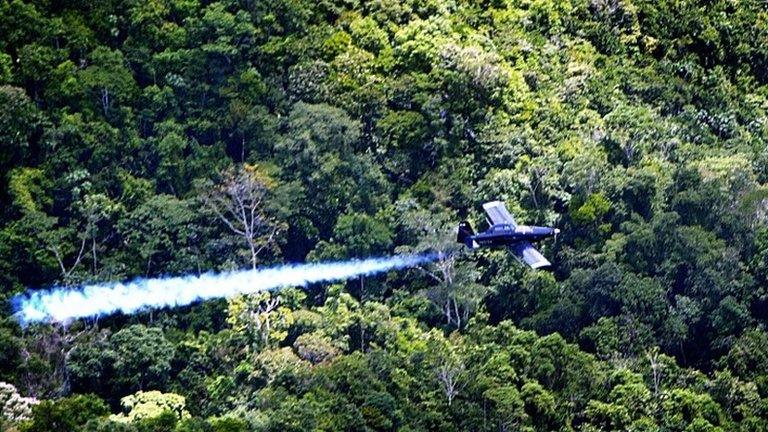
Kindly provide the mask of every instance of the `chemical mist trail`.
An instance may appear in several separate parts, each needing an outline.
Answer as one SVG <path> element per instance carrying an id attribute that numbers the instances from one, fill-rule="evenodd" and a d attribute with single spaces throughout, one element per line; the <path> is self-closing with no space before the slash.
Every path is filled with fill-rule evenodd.
<path id="1" fill-rule="evenodd" d="M 287 287 L 303 287 L 314 283 L 340 281 L 355 277 L 369 275 L 418 265 L 437 259 L 437 254 L 409 255 L 323 263 L 284 265 L 269 268 L 220 273 L 174 277 L 137 279 L 130 281 L 85 285 L 78 288 L 63 288 L 59 287 L 38 291 L 32 291 L 16 296 L 12 300 L 16 317 L 23 326 L 36 322 L 66 322 L 75 318 L 96 317 L 117 312 L 128 314 L 149 308 L 182 306 L 201 300 L 216 298 L 227 298 L 237 294 L 250 293 Z"/>

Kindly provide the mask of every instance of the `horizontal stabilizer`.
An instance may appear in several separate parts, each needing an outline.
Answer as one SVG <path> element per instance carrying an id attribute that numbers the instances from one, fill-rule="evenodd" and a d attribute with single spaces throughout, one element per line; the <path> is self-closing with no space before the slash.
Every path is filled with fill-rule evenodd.
<path id="1" fill-rule="evenodd" d="M 552 264 L 536 249 L 535 249 L 531 243 L 527 241 L 523 241 L 514 244 L 510 247 L 512 251 L 519 259 L 523 261 L 531 267 L 535 269 L 548 266 Z"/>

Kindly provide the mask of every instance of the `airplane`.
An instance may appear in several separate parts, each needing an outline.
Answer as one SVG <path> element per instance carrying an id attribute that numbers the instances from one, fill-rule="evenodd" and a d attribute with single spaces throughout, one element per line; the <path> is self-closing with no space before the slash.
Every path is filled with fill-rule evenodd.
<path id="1" fill-rule="evenodd" d="M 545 238 L 555 236 L 560 232 L 558 228 L 517 225 L 514 219 L 507 209 L 503 201 L 492 201 L 482 205 L 488 217 L 490 226 L 486 231 L 476 234 L 468 221 L 462 221 L 459 225 L 458 230 L 457 241 L 466 245 L 471 249 L 482 247 L 508 247 L 516 257 L 535 269 L 552 265 L 538 250 L 534 248 L 531 242 L 539 241 Z"/>

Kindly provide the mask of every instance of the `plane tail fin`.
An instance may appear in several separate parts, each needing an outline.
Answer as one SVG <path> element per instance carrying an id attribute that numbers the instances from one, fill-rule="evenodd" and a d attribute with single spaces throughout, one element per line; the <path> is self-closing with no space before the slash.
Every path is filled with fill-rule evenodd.
<path id="1" fill-rule="evenodd" d="M 466 245 L 470 248 L 474 248 L 478 244 L 474 241 L 473 237 L 475 233 L 471 225 L 468 221 L 463 221 L 459 224 L 457 238 L 457 242 L 462 243 Z"/>

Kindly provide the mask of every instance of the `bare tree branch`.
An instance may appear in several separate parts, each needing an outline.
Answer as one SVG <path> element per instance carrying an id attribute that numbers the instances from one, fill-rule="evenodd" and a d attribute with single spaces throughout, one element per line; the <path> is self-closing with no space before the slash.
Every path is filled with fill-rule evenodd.
<path id="1" fill-rule="evenodd" d="M 261 179 L 253 166 L 244 165 L 236 169 L 232 169 L 224 173 L 223 179 L 203 195 L 203 201 L 224 224 L 235 234 L 243 238 L 249 250 L 252 269 L 256 267 L 259 255 L 267 248 L 273 244 L 279 227 L 267 214 L 263 204 L 269 191 L 268 185 Z"/>

